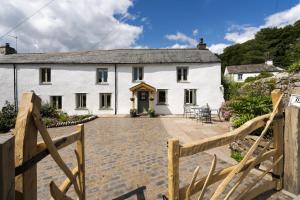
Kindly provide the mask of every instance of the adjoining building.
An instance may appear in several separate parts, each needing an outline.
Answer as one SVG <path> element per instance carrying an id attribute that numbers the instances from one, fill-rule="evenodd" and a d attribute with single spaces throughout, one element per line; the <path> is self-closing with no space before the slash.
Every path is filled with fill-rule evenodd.
<path id="1" fill-rule="evenodd" d="M 23 92 L 34 90 L 44 102 L 48 102 L 58 109 L 71 114 L 84 114 L 91 113 L 99 115 L 104 114 L 128 114 L 131 108 L 135 108 L 140 113 L 147 112 L 151 107 L 158 114 L 182 114 L 186 105 L 208 105 L 212 108 L 219 108 L 223 100 L 223 89 L 221 85 L 221 64 L 218 58 L 206 48 L 202 40 L 196 49 L 129 49 L 99 50 L 79 52 L 43 53 L 24 53 L 0 55 L 0 108 L 6 101 L 18 103 Z"/>
<path id="2" fill-rule="evenodd" d="M 283 69 L 279 67 L 277 67 L 273 65 L 273 61 L 269 60 L 264 63 L 260 64 L 254 64 L 240 65 L 228 66 L 226 67 L 224 72 L 224 76 L 229 79 L 238 82 L 243 82 L 249 77 L 254 77 L 258 76 L 261 72 L 268 72 L 273 74 L 274 75 L 278 74 L 278 73 L 283 71 Z"/>

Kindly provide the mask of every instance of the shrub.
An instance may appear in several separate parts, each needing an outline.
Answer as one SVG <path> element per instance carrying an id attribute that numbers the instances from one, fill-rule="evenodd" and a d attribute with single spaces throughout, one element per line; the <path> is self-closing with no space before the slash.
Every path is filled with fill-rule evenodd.
<path id="1" fill-rule="evenodd" d="M 224 89 L 224 98 L 225 100 L 229 100 L 239 95 L 239 92 L 238 92 L 240 88 L 243 84 L 243 83 L 236 82 L 229 80 L 223 79 L 222 82 Z"/>
<path id="2" fill-rule="evenodd" d="M 245 83 L 250 82 L 251 82 L 261 79 L 271 77 L 273 76 L 273 74 L 269 72 L 261 72 L 258 76 L 254 77 L 249 77 L 245 79 Z"/>
<path id="3" fill-rule="evenodd" d="M 57 110 L 48 103 L 43 103 L 45 104 L 42 104 L 40 112 L 41 112 L 41 116 L 47 118 L 57 118 L 58 116 L 59 115 Z"/>
<path id="4" fill-rule="evenodd" d="M 155 117 L 155 111 L 153 109 L 149 109 L 148 112 L 148 113 L 151 118 L 154 117 Z"/>
<path id="5" fill-rule="evenodd" d="M 289 73 L 294 72 L 299 72 L 300 70 L 300 60 L 297 61 L 288 67 L 288 72 L 291 72 Z"/>
<path id="6" fill-rule="evenodd" d="M 63 122 L 65 122 L 69 120 L 69 117 L 67 113 L 62 112 L 58 112 L 57 115 L 57 117 L 58 121 Z"/>
<path id="7" fill-rule="evenodd" d="M 9 103 L 10 102 L 6 101 L 5 106 L 1 109 L 0 116 L 0 133 L 4 133 L 9 131 L 9 130 L 15 126 L 15 123 L 17 114 L 16 109 L 14 105 Z"/>
<path id="8" fill-rule="evenodd" d="M 135 109 L 130 109 L 130 116 L 132 117 L 136 117 L 137 115 L 137 110 Z"/>
<path id="9" fill-rule="evenodd" d="M 238 163 L 239 162 L 242 161 L 244 157 L 243 156 L 241 152 L 236 150 L 232 150 L 234 151 L 231 151 L 231 158 L 235 159 Z"/>

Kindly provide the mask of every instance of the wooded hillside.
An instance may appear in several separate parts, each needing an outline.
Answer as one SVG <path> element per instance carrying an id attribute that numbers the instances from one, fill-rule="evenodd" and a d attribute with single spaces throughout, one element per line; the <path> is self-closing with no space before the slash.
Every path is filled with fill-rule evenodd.
<path id="1" fill-rule="evenodd" d="M 300 59 L 300 20 L 293 25 L 291 25 L 281 28 L 266 28 L 261 30 L 256 34 L 255 39 L 253 39 L 241 44 L 236 44 L 225 48 L 224 53 L 220 55 L 222 62 L 223 68 L 229 65 L 252 64 L 263 63 L 268 58 L 273 59 L 275 65 L 281 67 L 286 68 L 294 62 Z"/>

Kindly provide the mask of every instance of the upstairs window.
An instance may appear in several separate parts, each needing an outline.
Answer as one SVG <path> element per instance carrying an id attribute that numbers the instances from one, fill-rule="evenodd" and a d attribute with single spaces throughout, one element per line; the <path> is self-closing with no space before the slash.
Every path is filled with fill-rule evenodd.
<path id="1" fill-rule="evenodd" d="M 180 82 L 184 82 L 188 80 L 188 67 L 178 67 L 177 70 L 177 81 Z"/>
<path id="2" fill-rule="evenodd" d="M 86 107 L 86 102 L 87 98 L 86 93 L 77 93 L 76 96 L 76 108 L 79 109 L 85 109 Z"/>
<path id="3" fill-rule="evenodd" d="M 158 97 L 157 95 L 157 104 L 163 104 L 161 105 L 166 104 L 167 104 L 167 90 L 161 89 L 159 89 L 157 93 Z"/>
<path id="4" fill-rule="evenodd" d="M 98 69 L 97 70 L 97 83 L 107 83 L 108 77 L 108 69 L 106 68 L 100 68 Z"/>
<path id="5" fill-rule="evenodd" d="M 41 68 L 40 71 L 40 80 L 42 84 L 49 83 L 51 83 L 51 68 Z"/>
<path id="6" fill-rule="evenodd" d="M 62 109 L 62 96 L 51 96 L 50 99 L 51 106 L 58 110 Z"/>
<path id="7" fill-rule="evenodd" d="M 187 105 L 196 105 L 196 89 L 186 89 L 184 90 L 185 96 L 184 103 Z"/>
<path id="8" fill-rule="evenodd" d="M 238 80 L 242 80 L 243 78 L 243 74 L 238 74 Z"/>
<path id="9" fill-rule="evenodd" d="M 133 81 L 142 81 L 143 79 L 144 74 L 143 74 L 144 72 L 143 67 L 133 67 Z"/>
<path id="10" fill-rule="evenodd" d="M 111 93 L 100 93 L 100 109 L 107 109 L 111 108 Z"/>

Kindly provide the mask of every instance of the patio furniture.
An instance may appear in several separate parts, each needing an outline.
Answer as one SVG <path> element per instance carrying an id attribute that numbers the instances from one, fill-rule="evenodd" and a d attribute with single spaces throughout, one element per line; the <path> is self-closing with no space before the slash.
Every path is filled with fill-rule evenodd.
<path id="1" fill-rule="evenodd" d="M 188 118 L 192 116 L 194 113 L 192 109 L 192 106 L 186 105 L 188 106 L 184 106 L 184 117 Z"/>
<path id="2" fill-rule="evenodd" d="M 201 113 L 200 118 L 202 122 L 203 124 L 203 122 L 207 123 L 211 123 L 212 122 L 211 111 L 210 107 L 207 105 L 201 109 Z"/>

